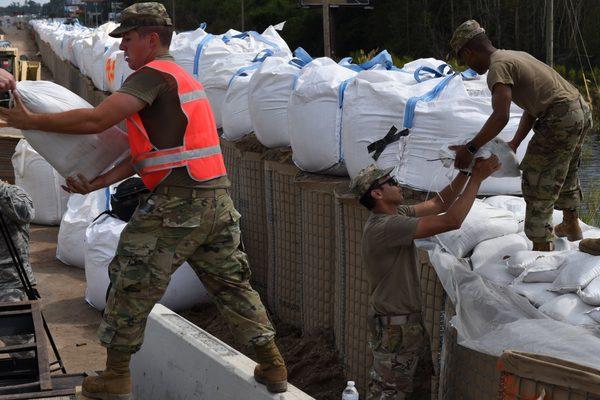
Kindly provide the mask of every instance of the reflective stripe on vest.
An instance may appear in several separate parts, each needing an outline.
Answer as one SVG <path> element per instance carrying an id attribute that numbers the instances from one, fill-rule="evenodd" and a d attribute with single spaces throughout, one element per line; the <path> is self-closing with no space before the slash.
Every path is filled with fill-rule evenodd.
<path id="1" fill-rule="evenodd" d="M 207 96 L 204 90 L 197 90 L 195 91 L 194 91 L 182 94 L 179 96 L 181 104 L 185 104 L 194 101 L 203 99 L 207 99 Z"/>
<path id="2" fill-rule="evenodd" d="M 221 148 L 218 144 L 217 146 L 192 150 L 185 150 L 183 146 L 174 148 L 140 154 L 134 161 L 134 167 L 138 173 L 142 174 L 147 173 L 170 169 L 176 167 L 185 166 L 185 161 L 190 160 L 209 157 L 221 153 Z"/>

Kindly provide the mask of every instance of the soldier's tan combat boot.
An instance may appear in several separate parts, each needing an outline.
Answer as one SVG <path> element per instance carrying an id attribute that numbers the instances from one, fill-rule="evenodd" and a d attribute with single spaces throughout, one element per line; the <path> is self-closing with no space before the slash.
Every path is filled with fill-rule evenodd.
<path id="1" fill-rule="evenodd" d="M 266 385 L 268 391 L 274 393 L 286 392 L 287 388 L 287 370 L 283 359 L 273 339 L 264 345 L 254 347 L 256 354 L 258 364 L 255 368 L 254 373 L 255 380 L 260 383 Z"/>
<path id="2" fill-rule="evenodd" d="M 570 241 L 576 241 L 582 239 L 582 231 L 579 225 L 579 221 L 577 211 L 567 210 L 563 210 L 563 221 L 559 224 L 554 227 L 554 231 L 557 237 L 566 237 Z"/>
<path id="3" fill-rule="evenodd" d="M 107 358 L 106 369 L 97 376 L 89 376 L 84 379 L 82 387 L 82 394 L 88 398 L 102 400 L 131 400 L 131 379 L 129 366 L 131 354 L 108 349 L 107 352 Z"/>
<path id="4" fill-rule="evenodd" d="M 553 241 L 548 242 L 546 241 L 533 241 L 533 251 L 547 251 L 545 252 L 553 251 L 555 247 Z"/>
<path id="5" fill-rule="evenodd" d="M 579 250 L 586 253 L 596 256 L 600 256 L 600 239 L 583 239 L 579 244 Z"/>

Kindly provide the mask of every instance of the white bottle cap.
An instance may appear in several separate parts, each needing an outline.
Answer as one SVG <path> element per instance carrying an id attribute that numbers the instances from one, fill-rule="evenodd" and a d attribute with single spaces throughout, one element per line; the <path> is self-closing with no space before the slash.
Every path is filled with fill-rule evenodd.
<path id="1" fill-rule="evenodd" d="M 349 381 L 348 380 L 347 385 L 353 387 L 355 386 L 355 382 L 353 381 Z"/>

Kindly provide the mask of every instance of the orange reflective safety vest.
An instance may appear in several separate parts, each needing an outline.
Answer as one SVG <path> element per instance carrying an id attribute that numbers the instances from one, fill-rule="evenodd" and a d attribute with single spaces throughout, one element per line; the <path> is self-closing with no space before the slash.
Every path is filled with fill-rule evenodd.
<path id="1" fill-rule="evenodd" d="M 205 181 L 226 175 L 226 170 L 219 143 L 219 139 L 211 107 L 202 85 L 181 67 L 172 61 L 152 61 L 145 66 L 171 75 L 176 80 L 181 107 L 187 118 L 187 123 L 182 146 L 164 149 L 158 149 L 150 142 L 149 137 L 140 117 L 137 113 L 127 119 L 127 129 L 133 166 L 149 189 L 155 188 L 162 180 L 166 178 L 172 168 L 186 166 L 191 177 L 198 181 Z"/>

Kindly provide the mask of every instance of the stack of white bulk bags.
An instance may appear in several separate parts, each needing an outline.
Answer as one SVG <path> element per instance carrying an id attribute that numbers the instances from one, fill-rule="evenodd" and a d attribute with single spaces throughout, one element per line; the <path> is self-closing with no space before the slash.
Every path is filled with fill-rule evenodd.
<path id="1" fill-rule="evenodd" d="M 291 61 L 285 58 L 277 57 L 270 57 L 266 59 L 252 76 L 249 83 L 248 94 L 248 104 L 253 131 L 257 138 L 264 146 L 271 148 L 291 146 L 290 139 L 287 108 L 295 82 L 299 75 L 302 67 L 313 60 L 301 47 L 294 52 L 295 58 Z"/>
<path id="2" fill-rule="evenodd" d="M 255 57 L 264 50 L 271 50 L 274 56 L 291 57 L 291 52 L 286 44 L 273 27 L 269 27 L 263 34 L 252 32 L 246 32 L 233 36 L 225 35 L 221 37 L 208 36 L 203 39 L 203 43 L 197 54 L 194 71 L 196 77 L 203 85 L 212 108 L 216 124 L 218 128 L 222 127 L 222 118 L 221 109 L 231 77 L 241 68 L 250 65 Z"/>
<path id="3" fill-rule="evenodd" d="M 383 51 L 372 59 L 360 65 L 351 64 L 349 59 L 344 59 L 338 64 L 327 58 L 320 58 L 312 61 L 302 69 L 290 98 L 288 109 L 288 122 L 294 162 L 300 169 L 310 172 L 317 172 L 343 176 L 347 174 L 344 158 L 342 134 L 342 128 L 345 123 L 342 117 L 346 88 L 357 75 L 359 71 L 396 69 L 392 64 L 391 57 L 387 51 Z"/>
<path id="4" fill-rule="evenodd" d="M 105 214 L 89 225 L 85 233 L 85 247 L 86 301 L 98 310 L 103 310 L 106 305 L 106 296 L 109 284 L 108 266 L 115 255 L 121 233 L 125 226 L 125 222 Z M 183 263 L 173 274 L 170 282 L 165 293 L 159 302 L 172 310 L 177 311 L 188 309 L 198 303 L 208 302 L 210 298 L 208 293 L 189 264 Z"/>
<path id="5" fill-rule="evenodd" d="M 250 81 L 253 75 L 260 67 L 263 62 L 271 56 L 272 52 L 266 49 L 261 55 L 255 57 L 252 64 L 241 68 L 231 77 L 222 107 L 222 118 L 223 138 L 232 141 L 238 140 L 251 133 L 253 129 L 249 109 L 249 98 L 248 94 Z M 285 56 L 282 60 L 289 61 Z"/>
<path id="6" fill-rule="evenodd" d="M 403 185 L 423 191 L 438 191 L 447 185 L 456 172 L 452 166 L 444 167 L 439 152 L 443 146 L 471 138 L 478 132 L 492 112 L 490 97 L 479 94 L 470 96 L 462 74 L 453 74 L 429 79 L 417 84 L 407 85 L 401 80 L 382 81 L 373 71 L 360 74 L 346 89 L 343 119 L 343 134 L 344 152 L 350 176 L 354 176 L 363 168 L 376 161 L 380 167 L 396 167 L 393 174 Z M 520 177 L 506 178 L 492 178 L 485 180 L 480 189 L 480 194 L 521 193 Z M 509 122 L 499 135 L 500 139 L 508 141 L 513 137 L 523 111 L 513 105 Z M 527 138 L 519 148 L 517 154 L 519 160 L 523 158 L 528 142 Z M 482 78 L 468 77 L 474 80 Z"/>
<path id="7" fill-rule="evenodd" d="M 65 264 L 82 268 L 84 268 L 85 262 L 85 232 L 90 223 L 98 216 L 109 208 L 109 203 L 110 193 L 108 188 L 104 188 L 86 195 L 74 194 L 69 198 L 67 210 L 63 217 L 61 222 L 58 236 L 56 257 Z"/>
<path id="8" fill-rule="evenodd" d="M 111 37 L 107 35 L 119 25 L 113 22 L 109 22 L 103 25 L 102 25 L 96 29 L 92 41 L 92 59 L 91 68 L 89 76 L 98 90 L 105 91 L 109 89 L 105 84 L 105 53 L 116 43 L 120 43 L 120 39 Z"/>
<path id="9" fill-rule="evenodd" d="M 128 64 L 125 60 L 124 51 L 119 50 L 120 40 L 113 43 L 110 48 L 105 51 L 104 56 L 104 86 L 109 92 L 114 92 L 121 88 L 122 84 L 128 76 L 134 72 L 128 65 Z"/>
<path id="10" fill-rule="evenodd" d="M 90 180 L 96 177 L 106 169 L 110 167 L 128 152 L 129 148 L 126 135 L 118 127 L 113 127 L 99 134 L 73 135 L 36 131 L 22 131 L 25 137 L 31 146 L 51 164 L 63 177 L 74 176 L 80 173 Z M 42 113 L 57 113 L 79 108 L 91 108 L 90 104 L 75 94 L 63 87 L 47 81 L 22 81 L 17 83 L 17 90 L 25 106 L 33 112 Z"/>
<path id="11" fill-rule="evenodd" d="M 76 65 L 75 58 L 75 50 L 74 43 L 81 37 L 87 36 L 91 34 L 91 30 L 76 23 L 71 30 L 66 30 L 62 39 L 62 59 Z"/>
<path id="12" fill-rule="evenodd" d="M 49 225 L 59 225 L 63 215 L 66 211 L 69 194 L 60 187 L 66 182 L 49 163 L 42 157 L 28 144 L 26 140 L 23 139 L 18 142 L 12 157 L 12 164 L 14 169 L 16 185 L 25 190 L 31 197 L 34 205 L 35 215 L 32 222 L 36 224 Z"/>

